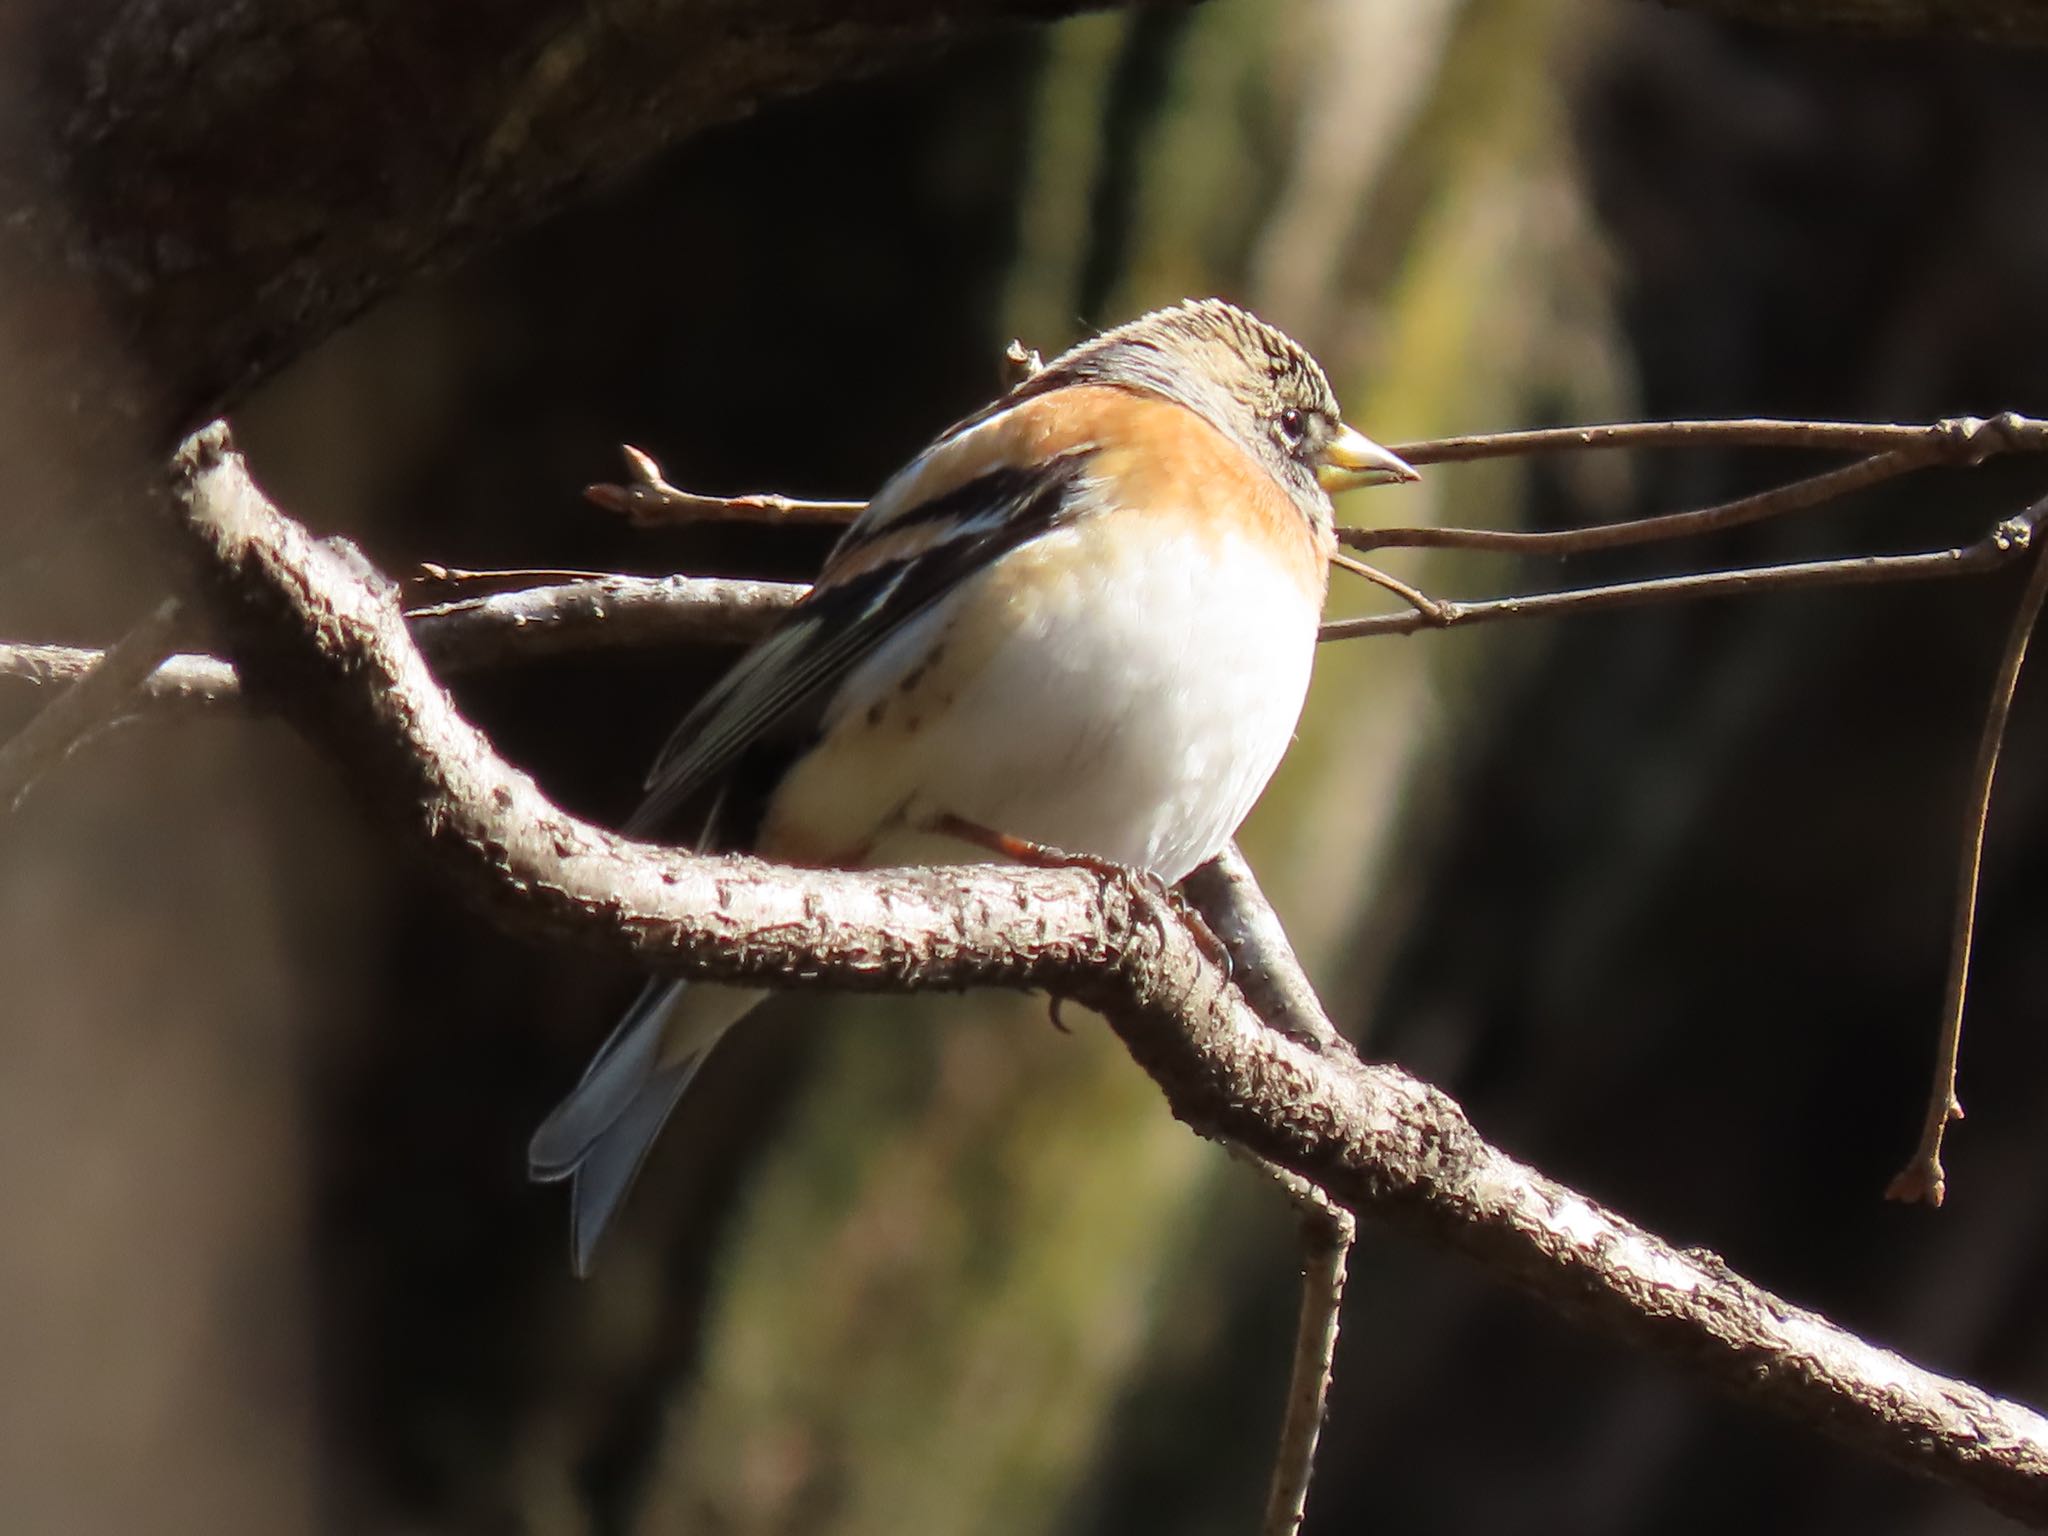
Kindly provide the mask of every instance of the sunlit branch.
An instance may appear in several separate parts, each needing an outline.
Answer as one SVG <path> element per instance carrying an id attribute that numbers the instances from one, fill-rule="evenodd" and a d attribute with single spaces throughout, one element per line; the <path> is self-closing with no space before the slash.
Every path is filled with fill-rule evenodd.
<path id="1" fill-rule="evenodd" d="M 88 737 L 110 724 L 128 707 L 135 692 L 171 651 L 180 608 L 175 599 L 166 599 L 109 650 L 92 653 L 92 660 L 67 681 L 66 689 L 0 747 L 0 814 L 13 811 L 37 780 Z"/>
<path id="2" fill-rule="evenodd" d="M 1397 445 L 1395 451 L 1412 464 L 1427 465 L 1574 451 L 1712 446 L 1864 451 L 1868 458 L 1712 507 L 1581 528 L 1537 531 L 1430 527 L 1338 528 L 1339 542 L 1360 553 L 1387 547 L 1455 548 L 1541 555 L 1565 555 L 1693 537 L 1816 507 L 1912 471 L 1936 465 L 1973 465 L 2003 453 L 2048 451 L 2048 422 L 2008 412 L 1990 418 L 1958 417 L 1927 424 L 1849 423 L 1748 419 L 1639 422 L 1467 435 Z M 588 486 L 585 497 L 646 527 L 716 519 L 829 525 L 851 521 L 866 505 L 858 501 L 805 501 L 767 493 L 720 497 L 683 490 L 668 482 L 657 460 L 628 444 L 623 449 L 631 474 L 625 483 Z"/>
<path id="3" fill-rule="evenodd" d="M 1438 626 L 1448 622 L 1441 604 L 1417 588 L 1382 570 L 1339 552 L 1333 552 L 1329 560 L 1332 566 L 1365 580 L 1389 592 L 1409 605 L 1428 624 Z"/>
<path id="4" fill-rule="evenodd" d="M 762 635 L 804 595 L 802 584 L 710 578 L 609 575 L 412 607 L 406 614 L 424 651 L 445 671 L 471 671 L 543 657 L 690 643 L 744 643 Z M 2022 553 L 2041 515 L 2031 507 L 1970 545 L 1912 554 L 1847 558 L 1647 579 L 1557 592 L 1475 600 L 1444 599 L 1417 592 L 1421 605 L 1407 611 L 1329 621 L 1320 634 L 1327 641 L 1697 599 L 1785 590 L 1917 581 L 1983 573 L 2004 565 Z M 169 657 L 143 684 L 137 697 L 152 704 L 204 704 L 232 701 L 239 691 L 231 665 L 218 657 L 186 654 Z M 0 641 L 0 679 L 47 685 L 75 681 L 105 654 L 97 648 Z"/>
<path id="5" fill-rule="evenodd" d="M 986 986 L 1051 990 L 1096 1008 L 1187 1124 L 1274 1163 L 1364 1217 L 1467 1255 L 1496 1277 L 1578 1320 L 1910 1470 L 1938 1478 L 2020 1518 L 2048 1525 L 2048 1424 L 2026 1407 L 1927 1371 L 1755 1286 L 1712 1255 L 1671 1245 L 1488 1145 L 1449 1098 L 1392 1067 L 1307 1045 L 1265 1024 L 1169 903 L 1136 878 L 988 866 L 861 872 L 792 868 L 631 843 L 564 812 L 500 757 L 433 679 L 387 583 L 358 558 L 312 536 L 263 497 L 217 427 L 181 453 L 174 485 L 180 527 L 223 633 L 263 680 L 267 697 L 336 767 L 372 814 L 479 911 L 529 939 L 579 946 L 661 972 L 772 986 L 900 991 Z"/>
<path id="6" fill-rule="evenodd" d="M 411 607 L 405 615 L 419 645 L 439 669 L 454 674 L 555 656 L 684 644 L 738 644 L 761 637 L 808 590 L 800 584 L 713 578 L 606 575 Z M 153 706 L 221 705 L 238 701 L 241 688 L 232 664 L 219 657 L 181 653 L 167 658 L 135 690 L 135 703 Z M 0 679 L 49 686 L 74 682 L 94 668 L 105 652 L 95 648 L 0 641 Z M 479 581 L 496 573 L 474 572 Z"/>
<path id="7" fill-rule="evenodd" d="M 1513 618 L 1547 617 L 1684 600 L 1790 590 L 1921 581 L 1982 573 L 2008 563 L 2025 551 L 2045 513 L 2039 502 L 2022 513 L 2001 521 L 1986 537 L 1969 545 L 1911 554 L 1853 557 L 1653 578 L 1531 595 L 1469 601 L 1431 597 L 1435 615 L 1416 610 L 1329 621 L 1321 629 L 1321 639 L 1328 641 L 1458 627 Z"/>
<path id="8" fill-rule="evenodd" d="M 1951 463 L 1975 463 L 2004 451 L 2048 451 L 2048 423 L 2007 411 L 1991 418 L 1957 417 L 1926 424 L 1878 424 L 1751 418 L 1632 422 L 1464 435 L 1392 445 L 1394 452 L 1414 466 L 1563 452 L 1641 448 L 1774 448 L 1871 453 L 1923 444 Z"/>
<path id="9" fill-rule="evenodd" d="M 601 483 L 588 486 L 583 495 L 591 504 L 627 517 L 638 527 L 664 527 L 712 520 L 834 525 L 850 523 L 866 505 L 861 501 L 810 501 L 765 492 L 724 498 L 685 491 L 669 483 L 656 459 L 632 445 L 621 445 L 630 474 L 624 483 Z"/>
<path id="10" fill-rule="evenodd" d="M 1875 451 L 1857 462 L 1713 507 L 1586 528 L 1529 533 L 1470 529 L 1341 529 L 1340 538 L 1352 548 L 1437 547 L 1558 555 L 1689 537 L 1819 506 L 1912 470 L 2048 448 L 2048 422 L 2007 414 L 1910 425 L 1744 420 L 1628 423 L 1458 437 L 1398 445 L 1403 458 L 1421 464 L 1565 451 L 1700 445 Z M 569 570 L 476 571 L 429 565 L 420 568 L 430 586 L 468 595 L 415 606 L 406 615 L 421 648 L 448 674 L 545 656 L 685 643 L 745 642 L 760 636 L 801 598 L 801 585 L 678 577 L 658 579 Z M 1439 598 L 1370 565 L 1339 555 L 1334 564 L 1393 592 L 1408 610 L 1328 622 L 1320 638 L 1338 640 L 1715 597 L 1952 577 L 1992 570 L 2026 550 L 2044 511 L 2039 502 L 1972 544 L 1921 553 L 1853 557 L 1649 578 L 1552 592 L 1470 600 Z M 1954 1083 L 1985 812 L 2010 697 L 1995 695 L 1978 760 L 1976 821 L 1965 845 L 1935 1087 L 1918 1151 L 1889 1191 L 1898 1198 L 1941 1198 L 1941 1131 L 1957 1116 Z M 0 641 L 0 676 L 49 685 L 99 679 L 83 698 L 101 717 L 114 718 L 142 704 L 204 704 L 235 701 L 241 686 L 230 664 L 208 655 L 172 655 L 117 688 L 98 650 Z M 756 495 L 722 499 L 679 490 L 649 455 L 628 447 L 629 484 L 591 487 L 590 499 L 643 523 L 728 517 L 827 525 L 855 517 L 863 504 Z M 93 725 L 59 727 L 83 706 L 66 696 L 0 752 L 0 790 L 11 796 Z M 2031 621 L 2024 612 L 2015 626 L 2007 660 L 2015 677 Z M 1034 359 L 1013 346 L 1010 367 L 1028 373 Z M 116 651 L 130 670 L 141 650 L 123 646 Z M 474 593 L 480 587 L 539 581 L 507 591 Z"/>
<path id="11" fill-rule="evenodd" d="M 1814 508 L 1936 462 L 1934 454 L 1922 444 L 1886 452 L 1804 479 L 1705 508 L 1575 528 L 1532 531 L 1438 527 L 1338 528 L 1339 543 L 1362 552 L 1385 547 L 1442 548 L 1516 553 L 1528 556 L 1565 556 L 1704 535 Z"/>

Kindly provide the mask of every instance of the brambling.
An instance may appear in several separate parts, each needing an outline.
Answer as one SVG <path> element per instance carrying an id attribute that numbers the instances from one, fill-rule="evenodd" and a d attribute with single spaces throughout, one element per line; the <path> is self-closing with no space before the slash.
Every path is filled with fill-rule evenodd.
<path id="1" fill-rule="evenodd" d="M 1140 868 L 1170 885 L 1221 851 L 1264 788 L 1293 734 L 1305 697 L 1334 544 L 1331 491 L 1417 478 L 1410 466 L 1342 422 L 1328 378 L 1307 352 L 1277 329 L 1220 300 L 1163 308 L 1076 347 L 938 437 L 885 484 L 833 550 L 809 595 L 689 712 L 654 765 L 628 836 L 689 841 L 684 815 L 710 800 L 694 846 L 810 865 L 860 867 L 966 862 L 1048 851 Z M 534 1180 L 572 1179 L 572 1253 L 580 1275 L 677 1101 L 716 1042 L 763 994 L 661 979 L 648 986 L 528 1148 Z"/>

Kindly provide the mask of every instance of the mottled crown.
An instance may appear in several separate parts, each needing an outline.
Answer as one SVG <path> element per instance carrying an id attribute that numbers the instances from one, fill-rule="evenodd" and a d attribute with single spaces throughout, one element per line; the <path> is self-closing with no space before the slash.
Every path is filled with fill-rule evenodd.
<path id="1" fill-rule="evenodd" d="M 1189 301 L 1148 313 L 1076 346 L 1055 359 L 1028 384 L 1033 392 L 1063 384 L 1094 382 L 1150 389 L 1207 414 L 1202 397 L 1219 387 L 1249 404 L 1281 402 L 1337 417 L 1339 408 L 1325 372 L 1305 349 L 1279 329 L 1227 301 L 1212 298 Z"/>
<path id="2" fill-rule="evenodd" d="M 1112 329 L 1061 354 L 990 410 L 1067 385 L 1097 384 L 1160 395 L 1198 413 L 1253 454 L 1289 492 L 1313 523 L 1327 524 L 1331 506 L 1315 475 L 1315 455 L 1339 428 L 1340 410 L 1325 372 L 1305 349 L 1277 328 L 1221 299 L 1187 301 L 1149 313 Z"/>

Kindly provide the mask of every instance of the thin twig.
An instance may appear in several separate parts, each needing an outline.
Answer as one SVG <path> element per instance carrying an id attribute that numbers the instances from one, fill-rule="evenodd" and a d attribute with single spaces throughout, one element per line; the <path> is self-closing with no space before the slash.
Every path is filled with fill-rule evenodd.
<path id="1" fill-rule="evenodd" d="M 1519 553 L 1530 556 L 1565 556 L 1703 535 L 1814 508 L 1939 461 L 1939 450 L 1926 440 L 1787 484 L 1705 508 L 1575 528 L 1531 531 L 1409 526 L 1381 528 L 1339 527 L 1339 543 L 1361 552 L 1387 547 L 1445 548 Z"/>
<path id="2" fill-rule="evenodd" d="M 657 578 L 608 575 L 412 607 L 406 618 L 436 666 L 452 671 L 469 671 L 535 657 L 681 644 L 742 643 L 761 638 L 809 589 L 797 583 L 678 576 Z"/>
<path id="3" fill-rule="evenodd" d="M 1302 1263 L 1302 1293 L 1291 1362 L 1288 1394 L 1259 1536 L 1296 1536 L 1304 1516 L 1332 1378 L 1349 1257 L 1356 1237 L 1356 1223 L 1350 1213 L 1332 1206 L 1324 1212 L 1305 1213 L 1300 1224 Z"/>
<path id="4" fill-rule="evenodd" d="M 177 627 L 179 602 L 174 597 L 163 601 L 0 748 L 0 810 L 16 810 L 35 782 L 90 736 L 113 721 L 170 652 Z"/>
<path id="5" fill-rule="evenodd" d="M 1903 462 L 1880 470 L 1854 465 L 1829 473 L 1846 477 L 1834 495 L 1928 463 L 1973 464 L 2005 452 L 2048 450 L 2048 423 L 2009 412 L 1991 418 L 1957 417 L 1926 424 L 1874 424 L 1751 419 L 1638 422 L 1456 436 L 1397 445 L 1394 451 L 1412 464 L 1424 465 L 1565 451 L 1701 446 L 1739 446 L 1861 451 L 1889 461 L 1895 452 Z M 866 507 L 864 501 L 803 500 L 767 493 L 724 498 L 684 490 L 669 483 L 659 463 L 642 449 L 621 445 L 630 473 L 625 483 L 588 486 L 585 499 L 647 527 L 716 519 L 816 524 L 848 523 Z M 1371 531 L 1339 530 L 1356 549 L 1433 543 L 1446 547 L 1521 547 L 1480 543 L 1454 544 L 1456 536 L 1480 540 L 1518 537 L 1485 530 L 1404 529 Z M 1043 365 L 1037 354 L 1015 340 L 1004 356 L 1009 378 L 1021 382 Z M 1676 530 L 1641 534 L 1624 542 L 1679 536 Z M 1620 527 L 1654 526 L 1656 518 Z"/>
<path id="6" fill-rule="evenodd" d="M 709 520 L 764 521 L 791 524 L 835 525 L 851 522 L 866 505 L 859 501 L 810 501 L 767 493 L 718 498 L 683 490 L 668 483 L 657 460 L 633 445 L 621 445 L 630 475 L 623 484 L 593 484 L 585 489 L 585 499 L 596 506 L 628 517 L 638 527 L 666 527 Z"/>
<path id="7" fill-rule="evenodd" d="M 1392 451 L 1411 464 L 1423 465 L 1557 452 L 1635 448 L 1744 447 L 1871 452 L 1919 443 L 1934 443 L 1951 463 L 1975 463 L 2003 452 L 2048 450 L 2048 423 L 2007 411 L 1991 418 L 1957 417 L 1926 424 L 1873 424 L 1755 418 L 1633 422 L 1465 435 L 1393 445 Z"/>
<path id="8" fill-rule="evenodd" d="M 1673 600 L 1744 595 L 1765 591 L 1865 585 L 1956 577 L 1996 569 L 2020 555 L 2046 514 L 2039 502 L 2018 515 L 2002 520 L 1983 538 L 1968 545 L 1901 555 L 1852 557 L 1680 575 L 1489 600 L 1432 599 L 1437 613 L 1401 612 L 1330 621 L 1321 626 L 1320 639 L 1331 641 L 1463 626 L 1505 619 L 1555 616 L 1564 613 L 1644 606 Z"/>
<path id="9" fill-rule="evenodd" d="M 1362 578 L 1400 598 L 1431 624 L 1442 624 L 1444 620 L 1441 604 L 1419 589 L 1375 567 L 1339 552 L 1332 552 L 1329 562 L 1335 567 Z"/>
<path id="10" fill-rule="evenodd" d="M 594 580 L 563 582 L 410 608 L 406 615 L 418 642 L 440 671 L 453 674 L 548 657 L 676 644 L 743 643 L 761 637 L 808 590 L 801 584 L 708 578 L 607 575 Z M 169 656 L 139 687 L 136 703 L 151 706 L 230 705 L 240 700 L 240 684 L 230 661 L 198 653 Z M 0 641 L 0 678 L 43 685 L 72 682 L 92 671 L 106 653 L 101 649 Z"/>
<path id="11" fill-rule="evenodd" d="M 196 654 L 175 654 L 166 658 L 129 695 L 135 707 L 232 705 L 240 700 L 240 684 L 232 664 L 219 657 Z M 0 679 L 45 686 L 71 686 L 93 673 L 108 653 L 105 649 L 16 642 L 0 642 Z"/>
<path id="12" fill-rule="evenodd" d="M 477 569 L 455 567 L 424 561 L 419 563 L 418 576 L 408 584 L 455 587 L 520 583 L 529 584 L 608 579 L 613 573 L 577 568 L 527 567 Z"/>
<path id="13" fill-rule="evenodd" d="M 1988 817 L 1995 779 L 2013 699 L 2030 640 L 2048 594 L 2048 558 L 2037 552 L 2026 586 L 2013 615 L 1979 739 L 1964 826 L 1941 1025 L 1927 1111 L 1914 1155 L 1886 1189 L 1887 1199 L 1940 1206 L 1945 1196 L 1945 1175 L 1940 1156 L 1947 1126 L 1965 1116 L 1955 1088 Z M 2048 497 L 2031 510 L 2048 510 Z"/>
<path id="14" fill-rule="evenodd" d="M 469 671 L 541 657 L 687 643 L 742 643 L 761 637 L 807 590 L 802 584 L 710 578 L 609 575 L 596 580 L 563 582 L 412 608 L 407 615 L 423 648 L 443 671 Z M 2032 509 L 1998 524 L 1981 541 L 1944 550 L 1711 572 L 1488 600 L 1427 599 L 1434 611 L 1379 614 L 1325 623 L 1320 638 L 1331 641 L 1578 611 L 1758 592 L 1958 577 L 1997 569 L 2022 553 L 2040 515 Z M 232 664 L 218 657 L 184 654 L 170 657 L 142 686 L 137 701 L 152 704 L 222 704 L 239 697 Z M 94 648 L 0 641 L 0 679 L 40 684 L 76 680 L 96 665 L 105 652 Z"/>

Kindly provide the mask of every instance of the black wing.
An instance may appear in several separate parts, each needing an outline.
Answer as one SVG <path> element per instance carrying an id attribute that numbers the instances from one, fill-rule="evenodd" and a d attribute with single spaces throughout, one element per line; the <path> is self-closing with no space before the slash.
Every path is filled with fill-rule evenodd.
<path id="1" fill-rule="evenodd" d="M 647 776 L 645 799 L 622 830 L 631 837 L 659 836 L 691 798 L 727 770 L 762 735 L 823 694 L 900 627 L 929 609 L 966 578 L 1010 551 L 1070 522 L 1084 510 L 1085 499 L 1075 494 L 1089 453 L 1080 449 L 1031 468 L 1000 466 L 926 503 L 880 520 L 857 522 L 828 560 L 824 577 L 777 631 L 746 654 L 680 723 Z M 882 563 L 836 582 L 831 567 L 863 548 L 869 536 L 894 538 L 907 529 L 929 523 L 953 525 L 912 556 Z"/>

